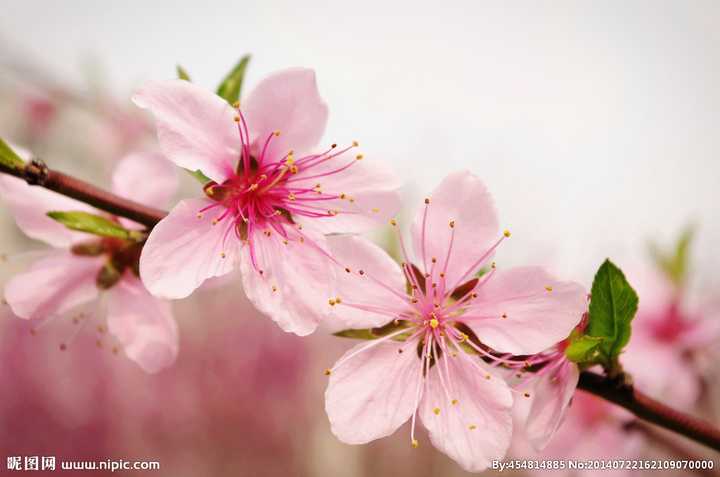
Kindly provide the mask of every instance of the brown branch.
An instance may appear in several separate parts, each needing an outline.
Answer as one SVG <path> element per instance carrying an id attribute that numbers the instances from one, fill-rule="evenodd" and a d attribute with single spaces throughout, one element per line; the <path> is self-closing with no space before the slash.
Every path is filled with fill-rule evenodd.
<path id="1" fill-rule="evenodd" d="M 622 407 L 628 410 L 640 418 L 648 422 L 673 431 L 714 449 L 720 451 L 720 430 L 704 420 L 692 416 L 672 408 L 648 396 L 635 388 L 629 383 L 622 379 L 611 379 L 593 372 L 583 371 L 580 377 L 578 388 L 593 394 Z"/>
<path id="2" fill-rule="evenodd" d="M 151 228 L 167 215 L 166 211 L 147 206 L 125 198 L 121 197 L 81 180 L 63 173 L 49 169 L 42 161 L 34 159 L 21 169 L 9 167 L 0 163 L 0 172 L 12 175 L 22 179 L 31 185 L 40 186 L 88 204 L 111 214 L 129 219 Z"/>

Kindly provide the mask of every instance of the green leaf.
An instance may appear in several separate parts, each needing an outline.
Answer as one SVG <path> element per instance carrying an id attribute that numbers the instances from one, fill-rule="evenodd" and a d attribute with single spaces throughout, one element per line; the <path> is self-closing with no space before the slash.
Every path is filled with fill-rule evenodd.
<path id="1" fill-rule="evenodd" d="M 371 329 L 347 329 L 333 333 L 334 336 L 354 339 L 369 340 L 373 340 L 379 338 L 372 333 Z"/>
<path id="2" fill-rule="evenodd" d="M 239 100 L 246 67 L 250 59 L 250 55 L 246 55 L 240 59 L 240 60 L 236 65 L 227 75 L 218 87 L 217 90 L 217 94 L 221 97 L 225 99 L 228 103 L 232 104 Z"/>
<path id="3" fill-rule="evenodd" d="M 403 320 L 398 321 L 392 321 L 383 326 L 369 329 L 348 329 L 337 332 L 333 334 L 335 336 L 356 339 L 367 340 L 373 340 L 403 329 L 408 328 L 408 323 Z M 401 333 L 391 339 L 396 341 L 404 341 L 411 335 L 411 329 L 406 333 Z"/>
<path id="4" fill-rule="evenodd" d="M 176 65 L 176 69 L 177 75 L 179 79 L 187 81 L 191 81 L 191 79 L 189 75 L 185 69 L 180 65 Z"/>
<path id="5" fill-rule="evenodd" d="M 189 169 L 185 169 L 187 172 L 203 185 L 206 184 L 212 180 L 208 177 L 204 175 L 204 174 L 200 169 L 193 171 Z"/>
<path id="6" fill-rule="evenodd" d="M 9 168 L 14 169 L 21 170 L 25 167 L 25 162 L 4 140 L 0 139 L 0 164 Z"/>
<path id="7" fill-rule="evenodd" d="M 634 317 L 638 307 L 638 296 L 626 279 L 622 271 L 608 259 L 601 265 L 596 274 L 592 285 L 588 324 L 586 330 L 586 335 L 602 339 L 601 343 L 594 349 L 601 353 L 603 366 L 610 368 L 616 365 L 618 356 L 630 339 L 631 331 L 631 321 Z"/>
<path id="8" fill-rule="evenodd" d="M 110 237 L 127 240 L 141 240 L 144 236 L 143 232 L 127 230 L 119 224 L 104 217 L 81 211 L 51 211 L 46 214 L 70 229 L 106 237 Z"/>
<path id="9" fill-rule="evenodd" d="M 584 335 L 573 340 L 565 350 L 565 354 L 569 360 L 578 363 L 592 363 L 596 361 L 598 351 L 598 347 L 603 343 L 603 338 Z"/>
<path id="10" fill-rule="evenodd" d="M 663 250 L 655 243 L 650 243 L 650 252 L 657 265 L 676 286 L 682 286 L 685 282 L 687 277 L 690 248 L 694 235 L 695 231 L 693 227 L 687 227 L 678 238 L 673 251 L 667 252 Z"/>

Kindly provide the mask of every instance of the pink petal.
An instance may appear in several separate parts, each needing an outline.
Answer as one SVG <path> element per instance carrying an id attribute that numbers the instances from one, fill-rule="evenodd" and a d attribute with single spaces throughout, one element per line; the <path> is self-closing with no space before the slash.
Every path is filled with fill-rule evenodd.
<path id="1" fill-rule="evenodd" d="M 382 249 L 367 239 L 356 236 L 327 236 L 330 252 L 341 265 L 350 269 L 352 273 L 340 272 L 337 279 L 337 294 L 342 300 L 340 305 L 336 305 L 334 315 L 328 322 L 333 331 L 349 328 L 368 328 L 381 326 L 395 319 L 389 315 L 393 310 L 405 310 L 408 305 L 398 294 L 405 295 L 405 278 L 398 264 Z M 366 304 L 385 309 L 388 313 L 374 313 L 347 306 L 346 303 Z M 358 274 L 361 269 L 364 275 Z"/>
<path id="2" fill-rule="evenodd" d="M 342 441 L 349 444 L 363 444 L 391 434 L 411 417 L 415 409 L 415 401 L 421 364 L 415 352 L 397 353 L 401 343 L 387 341 L 380 343 L 369 343 L 375 345 L 346 359 L 369 344 L 365 342 L 354 347 L 342 357 L 340 361 L 347 359 L 344 364 L 332 372 L 325 395 L 325 408 L 329 418 L 332 432 Z M 414 351 L 414 345 L 409 348 Z"/>
<path id="3" fill-rule="evenodd" d="M 3 200 L 10 210 L 19 228 L 31 238 L 43 241 L 55 247 L 66 247 L 77 241 L 87 240 L 90 236 L 79 232 L 74 232 L 46 215 L 50 211 L 75 211 L 98 212 L 87 205 L 38 186 L 30 186 L 23 181 L 14 177 L 2 174 L 0 178 L 0 190 Z"/>
<path id="4" fill-rule="evenodd" d="M 128 275 L 108 291 L 108 329 L 121 343 L 127 356 L 148 373 L 155 373 L 175 362 L 178 351 L 178 331 L 169 302 L 158 299 L 149 294 L 140 281 L 132 275 Z"/>
<path id="5" fill-rule="evenodd" d="M 213 93 L 182 79 L 159 82 L 149 82 L 133 97 L 133 101 L 141 108 L 149 109 L 155 116 L 160 147 L 164 155 L 179 166 L 192 170 L 201 170 L 207 176 L 219 183 L 223 182 L 232 175 L 240 150 L 240 138 L 234 118 L 236 114 L 234 109 L 225 101 Z"/>
<path id="6" fill-rule="evenodd" d="M 244 247 L 241 263 L 243 286 L 248 297 L 259 310 L 269 316 L 285 331 L 302 336 L 312 333 L 316 328 L 318 323 L 330 315 L 331 308 L 327 300 L 336 295 L 331 287 L 335 272 L 326 256 L 310 243 L 314 242 L 319 247 L 326 248 L 324 237 L 314 236 L 302 243 L 291 239 L 286 246 L 277 232 L 268 237 L 257 231 L 254 238 L 256 270 L 253 265 L 248 246 Z"/>
<path id="7" fill-rule="evenodd" d="M 240 243 L 235 236 L 233 230 L 228 231 L 228 227 L 235 227 L 228 219 L 213 225 L 213 219 L 217 218 L 222 212 L 220 207 L 206 211 L 198 217 L 199 210 L 214 203 L 208 199 L 190 199 L 179 202 L 167 216 L 154 227 L 143 249 L 140 260 L 140 271 L 143 282 L 149 291 L 158 297 L 174 299 L 186 297 L 208 278 L 225 275 L 231 271 L 239 255 Z"/>
<path id="8" fill-rule="evenodd" d="M 19 317 L 27 319 L 43 318 L 60 315 L 80 305 L 94 300 L 98 295 L 98 289 L 95 282 L 96 276 L 102 265 L 102 257 L 79 257 L 64 251 L 59 251 L 34 263 L 29 270 L 12 278 L 5 286 L 5 298 L 14 313 Z"/>
<path id="9" fill-rule="evenodd" d="M 170 161 L 160 154 L 148 152 L 129 154 L 119 161 L 113 173 L 112 180 L 112 189 L 114 193 L 147 205 L 160 208 L 166 207 L 178 188 L 178 180 L 176 169 Z"/>
<path id="10" fill-rule="evenodd" d="M 420 416 L 424 425 L 428 429 L 431 441 L 435 447 L 453 459 L 465 470 L 471 472 L 478 472 L 488 468 L 493 460 L 502 459 L 510 444 L 512 429 L 512 396 L 508 387 L 502 379 L 479 368 L 479 360 L 475 363 L 470 362 L 473 358 L 460 352 L 456 358 L 448 358 L 449 382 L 449 397 L 445 392 L 439 375 L 440 369 L 444 370 L 444 365 L 442 361 L 432 368 L 429 374 L 428 386 L 420 407 Z M 454 406 L 450 401 L 454 399 L 458 401 Z M 485 379 L 489 375 L 492 379 Z"/>
<path id="11" fill-rule="evenodd" d="M 579 371 L 577 365 L 564 359 L 561 364 L 553 371 L 543 375 L 533 382 L 531 393 L 532 402 L 526 424 L 526 433 L 531 444 L 538 451 L 542 450 L 548 443 L 562 422 L 578 383 Z"/>
<path id="12" fill-rule="evenodd" d="M 557 281 L 541 268 L 535 267 L 522 267 L 506 270 L 496 270 L 487 283 L 477 288 L 478 296 L 462 318 L 465 323 L 472 328 L 482 342 L 498 351 L 516 354 L 533 354 L 544 350 L 566 338 L 578 323 L 587 308 L 586 291 L 578 283 Z"/>
<path id="13" fill-rule="evenodd" d="M 318 203 L 329 210 L 336 210 L 341 212 L 332 217 L 305 220 L 299 216 L 299 222 L 316 228 L 324 233 L 363 233 L 384 224 L 399 211 L 401 203 L 400 196 L 400 188 L 402 184 L 398 177 L 380 162 L 367 160 L 356 160 L 354 155 L 346 154 L 319 165 L 302 171 L 297 175 L 297 186 L 311 188 L 320 183 L 324 193 L 338 196 L 345 193 L 346 199 L 324 200 Z M 336 170 L 348 164 L 349 160 L 354 162 L 352 166 L 340 172 L 317 178 L 310 178 L 305 181 L 301 180 L 304 175 L 310 177 Z"/>
<path id="14" fill-rule="evenodd" d="M 302 68 L 294 68 L 278 72 L 262 80 L 242 103 L 241 109 L 247 121 L 254 152 L 259 155 L 266 140 L 274 131 L 280 131 L 280 137 L 273 138 L 266 157 L 276 160 L 293 148 L 296 157 L 300 157 L 316 145 L 323 135 L 328 115 L 328 107 L 319 95 L 314 70 Z"/>
<path id="15" fill-rule="evenodd" d="M 475 262 L 482 257 L 491 246 L 500 236 L 498 230 L 498 221 L 491 196 L 479 178 L 467 171 L 462 171 L 448 175 L 431 194 L 425 222 L 425 246 L 423 254 L 423 220 L 425 212 L 425 205 L 419 209 L 412 226 L 413 247 L 418 267 L 422 270 L 423 256 L 426 263 L 426 270 L 430 269 L 431 257 L 437 258 L 438 264 L 444 266 L 453 234 L 451 253 L 448 262 L 446 274 L 448 286 L 453 286 L 469 268 Z M 450 221 L 454 221 L 454 229 L 449 226 Z M 481 263 L 476 268 L 481 268 Z"/>

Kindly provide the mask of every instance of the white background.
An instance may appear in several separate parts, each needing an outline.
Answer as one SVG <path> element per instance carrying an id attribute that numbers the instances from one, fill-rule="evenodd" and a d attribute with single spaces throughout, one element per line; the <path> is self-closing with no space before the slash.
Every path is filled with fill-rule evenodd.
<path id="1" fill-rule="evenodd" d="M 144 79 L 172 77 L 176 62 L 186 66 L 195 81 L 212 88 L 242 53 L 254 54 L 247 85 L 276 69 L 298 65 L 316 68 L 322 93 L 332 108 L 327 142 L 359 140 L 368 159 L 389 162 L 408 182 L 408 196 L 416 202 L 449 171 L 466 167 L 482 177 L 494 194 L 503 224 L 514 232 L 499 258 L 514 263 L 538 262 L 589 284 L 592 271 L 607 254 L 624 266 L 644 260 L 646 240 L 655 237 L 670 241 L 687 222 L 699 224 L 698 267 L 707 275 L 718 269 L 720 229 L 718 202 L 720 135 L 720 2 L 700 1 L 506 2 L 343 2 L 85 1 L 2 1 L 0 36 L 5 51 L 23 52 L 70 84 L 81 84 L 87 62 L 101 60 L 110 88 L 125 96 Z"/>

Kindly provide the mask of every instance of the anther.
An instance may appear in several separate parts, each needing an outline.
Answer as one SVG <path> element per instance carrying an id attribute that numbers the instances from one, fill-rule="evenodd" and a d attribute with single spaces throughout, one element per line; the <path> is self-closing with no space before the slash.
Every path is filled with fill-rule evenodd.
<path id="1" fill-rule="evenodd" d="M 437 263 L 437 259 L 436 257 L 432 257 L 431 260 L 432 263 Z"/>
<path id="2" fill-rule="evenodd" d="M 358 270 L 358 274 L 360 275 L 364 275 L 364 270 Z"/>
<path id="3" fill-rule="evenodd" d="M 545 289 L 546 291 L 551 292 L 552 292 L 553 289 L 552 286 L 546 286 Z"/>
<path id="4" fill-rule="evenodd" d="M 331 146 L 331 149 L 335 149 L 337 146 L 336 142 L 335 144 L 334 142 Z"/>
<path id="5" fill-rule="evenodd" d="M 430 204 L 430 200 L 429 198 L 425 198 L 424 201 L 425 204 L 428 205 Z"/>
<path id="6" fill-rule="evenodd" d="M 507 315 L 508 314 L 504 313 L 500 316 L 502 317 L 500 318 L 507 319 Z"/>
<path id="7" fill-rule="evenodd" d="M 65 351 L 67 349 L 67 345 L 65 343 L 61 343 L 59 346 L 59 348 L 61 351 Z"/>
<path id="8" fill-rule="evenodd" d="M 351 273 L 351 269 L 348 267 L 345 268 L 346 273 Z"/>
<path id="9" fill-rule="evenodd" d="M 452 405 L 456 405 L 460 402 L 456 399 L 453 399 L 451 402 Z"/>
<path id="10" fill-rule="evenodd" d="M 411 442 L 412 449 L 413 448 L 417 448 L 419 447 L 419 443 L 418 442 L 416 439 L 413 439 Z"/>
<path id="11" fill-rule="evenodd" d="M 225 252 L 221 252 L 220 255 L 221 258 L 226 258 L 226 254 Z"/>
<path id="12" fill-rule="evenodd" d="M 359 146 L 359 142 L 357 141 L 353 141 L 352 144 L 353 147 L 357 147 Z"/>
<path id="13" fill-rule="evenodd" d="M 362 154 L 358 154 L 357 156 L 356 154 L 356 160 L 362 160 L 364 156 Z"/>
<path id="14" fill-rule="evenodd" d="M 504 229 L 503 235 L 507 238 L 509 238 L 511 236 L 511 232 L 510 231 L 506 229 L 505 231 Z"/>
<path id="15" fill-rule="evenodd" d="M 432 318 L 429 322 L 431 328 L 435 329 L 439 326 L 439 322 L 436 318 Z"/>
<path id="16" fill-rule="evenodd" d="M 331 369 L 328 368 L 324 370 L 324 375 L 328 376 L 332 374 L 332 373 Z"/>
<path id="17" fill-rule="evenodd" d="M 236 116 L 232 119 L 234 119 L 234 122 L 240 122 L 240 116 Z"/>
<path id="18" fill-rule="evenodd" d="M 473 430 L 477 429 L 477 426 L 473 424 L 469 425 L 468 428 L 469 430 Z"/>
<path id="19" fill-rule="evenodd" d="M 396 226 L 397 225 L 397 221 L 393 218 L 394 219 L 390 219 L 389 223 L 393 226 Z"/>
<path id="20" fill-rule="evenodd" d="M 490 380 L 491 379 L 491 375 L 490 374 L 486 374 L 485 377 L 486 380 Z"/>
<path id="21" fill-rule="evenodd" d="M 440 408 L 436 407 L 433 410 L 433 411 L 435 415 L 439 415 L 440 413 Z"/>
<path id="22" fill-rule="evenodd" d="M 493 261 L 491 264 L 491 268 L 494 269 L 496 268 L 496 262 Z"/>
<path id="23" fill-rule="evenodd" d="M 278 130 L 277 130 L 273 132 L 274 136 L 276 137 L 280 136 L 281 132 Z"/>
<path id="24" fill-rule="evenodd" d="M 449 227 L 452 228 L 456 227 L 455 226 L 455 221 L 453 220 L 452 219 L 449 223 Z"/>
<path id="25" fill-rule="evenodd" d="M 527 398 L 531 397 L 530 396 L 530 393 L 528 392 L 526 392 L 522 395 Z"/>
<path id="26" fill-rule="evenodd" d="M 370 210 L 374 213 L 378 213 L 380 211 L 379 208 L 373 208 Z"/>

